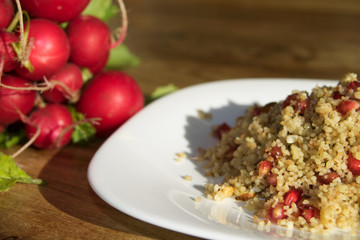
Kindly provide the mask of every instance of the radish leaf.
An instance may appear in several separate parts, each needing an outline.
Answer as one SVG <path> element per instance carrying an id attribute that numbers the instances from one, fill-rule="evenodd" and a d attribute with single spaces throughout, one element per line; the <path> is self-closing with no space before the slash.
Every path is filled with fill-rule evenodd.
<path id="1" fill-rule="evenodd" d="M 14 184 L 18 182 L 23 183 L 41 184 L 44 182 L 40 179 L 36 179 L 32 178 L 24 171 L 18 167 L 12 157 L 4 154 L 0 152 L 0 191 L 8 191 Z"/>
<path id="2" fill-rule="evenodd" d="M 115 16 L 119 13 L 119 8 L 115 5 L 113 4 L 112 0 L 91 0 L 88 5 L 83 11 L 82 14 L 85 15 L 91 15 L 96 17 L 106 22 L 110 19 Z"/>
<path id="3" fill-rule="evenodd" d="M 0 147 L 8 149 L 17 144 L 20 143 L 26 139 L 25 130 L 22 128 L 18 128 L 16 129 L 11 129 L 13 130 L 6 129 L 2 132 L 0 134 Z"/>
<path id="4" fill-rule="evenodd" d="M 87 141 L 95 136 L 96 131 L 92 124 L 88 122 L 84 122 L 80 124 L 79 124 L 74 127 L 74 130 L 72 136 L 72 142 L 76 144 L 77 143 L 83 142 Z M 69 106 L 68 108 L 72 114 L 73 120 L 75 123 L 81 121 L 85 119 L 84 115 L 81 113 L 77 112 L 73 106 Z"/>
<path id="5" fill-rule="evenodd" d="M 108 69 L 122 69 L 126 68 L 135 67 L 139 65 L 140 61 L 138 57 L 137 57 L 132 53 L 130 51 L 124 44 L 122 44 L 113 49 L 111 49 L 109 58 L 107 62 L 106 67 Z"/>

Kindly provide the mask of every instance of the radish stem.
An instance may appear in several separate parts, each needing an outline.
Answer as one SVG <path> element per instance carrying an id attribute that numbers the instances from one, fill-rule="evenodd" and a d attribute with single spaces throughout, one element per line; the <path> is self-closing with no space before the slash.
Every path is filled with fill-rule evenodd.
<path id="1" fill-rule="evenodd" d="M 124 40 L 126 36 L 127 32 L 128 24 L 128 20 L 126 8 L 124 4 L 123 0 L 118 0 L 119 5 L 122 18 L 122 26 L 114 30 L 112 34 L 113 34 L 113 40 L 110 46 L 110 49 L 112 49 L 120 45 Z"/>

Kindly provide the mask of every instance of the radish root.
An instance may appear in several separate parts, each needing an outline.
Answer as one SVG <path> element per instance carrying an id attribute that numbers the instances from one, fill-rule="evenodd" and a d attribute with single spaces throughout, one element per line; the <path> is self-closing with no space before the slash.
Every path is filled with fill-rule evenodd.
<path id="1" fill-rule="evenodd" d="M 110 49 L 112 49 L 120 45 L 124 40 L 126 36 L 127 32 L 128 24 L 128 20 L 126 8 L 124 3 L 123 0 L 118 0 L 119 8 L 120 6 L 120 11 L 122 18 L 122 26 L 118 28 L 114 29 L 114 30 L 112 33 L 112 42 L 110 46 Z"/>
<path id="2" fill-rule="evenodd" d="M 40 127 L 39 127 L 32 123 L 28 117 L 21 112 L 22 111 L 17 110 L 18 113 L 22 122 L 30 125 L 36 128 L 37 129 L 34 135 L 19 149 L 13 154 L 12 155 L 13 158 L 17 157 L 20 154 L 24 151 L 29 147 L 32 145 L 32 144 L 37 138 L 40 135 L 41 131 Z"/>
<path id="3" fill-rule="evenodd" d="M 65 95 L 66 98 L 70 100 L 70 102 L 76 102 L 79 98 L 79 92 L 72 92 L 67 85 L 59 81 L 54 80 L 50 80 L 50 81 L 45 77 L 44 76 L 44 81 L 36 85 L 32 85 L 24 87 L 16 87 L 7 85 L 2 83 L 1 80 L 2 71 L 3 65 L 4 65 L 2 59 L 4 58 L 0 58 L 0 86 L 6 88 L 14 90 L 37 91 L 41 92 L 54 89 L 55 86 L 57 85 L 61 86 L 64 91 Z"/>

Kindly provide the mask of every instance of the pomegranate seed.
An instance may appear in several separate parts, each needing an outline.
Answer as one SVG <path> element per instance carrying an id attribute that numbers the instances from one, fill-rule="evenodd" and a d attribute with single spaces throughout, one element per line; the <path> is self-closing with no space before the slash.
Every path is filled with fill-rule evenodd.
<path id="1" fill-rule="evenodd" d="M 352 109 L 359 110 L 360 106 L 359 100 L 355 99 L 348 99 L 350 100 L 345 100 L 340 103 L 336 108 L 336 110 L 340 113 L 344 115 L 346 115 L 346 113 L 352 110 Z"/>
<path id="2" fill-rule="evenodd" d="M 230 130 L 230 126 L 226 123 L 222 123 L 221 125 L 217 126 L 217 127 L 214 132 L 215 137 L 220 140 L 221 139 L 223 134 L 228 132 Z"/>
<path id="3" fill-rule="evenodd" d="M 287 97 L 284 101 L 282 105 L 282 109 L 283 109 L 290 105 L 291 103 L 291 101 L 296 101 L 297 99 L 297 94 L 292 94 L 288 96 Z"/>
<path id="4" fill-rule="evenodd" d="M 226 161 L 228 161 L 232 160 L 234 153 L 237 149 L 237 146 L 233 146 L 235 147 L 230 148 L 226 153 L 224 157 Z"/>
<path id="5" fill-rule="evenodd" d="M 284 205 L 282 203 L 278 203 L 275 207 L 271 208 L 270 208 L 268 213 L 269 215 L 269 219 L 270 221 L 275 223 L 279 220 L 284 219 L 286 217 L 284 209 Z"/>
<path id="6" fill-rule="evenodd" d="M 275 187 L 276 187 L 277 183 L 277 174 L 268 174 L 266 178 L 266 182 L 271 185 Z"/>
<path id="7" fill-rule="evenodd" d="M 295 111 L 299 113 L 300 114 L 304 114 L 305 110 L 308 108 L 310 100 L 310 98 L 308 98 L 304 100 L 300 101 L 298 98 L 298 94 L 295 93 L 288 96 L 284 101 L 282 105 L 282 107 L 283 109 L 292 104 L 291 103 L 293 100 L 295 103 Z"/>
<path id="8" fill-rule="evenodd" d="M 253 116 L 257 116 L 261 114 L 262 110 L 261 107 L 257 106 L 254 108 L 253 115 Z"/>
<path id="9" fill-rule="evenodd" d="M 342 95 L 343 96 L 339 91 L 335 91 L 332 96 L 334 98 L 332 99 L 338 100 L 336 99 L 341 99 Z"/>
<path id="10" fill-rule="evenodd" d="M 298 203 L 301 199 L 302 192 L 303 191 L 294 189 L 289 191 L 284 194 L 284 204 L 288 206 L 291 206 L 292 203 Z"/>
<path id="11" fill-rule="evenodd" d="M 310 98 L 308 98 L 304 100 L 298 102 L 295 108 L 295 111 L 298 112 L 300 113 L 298 114 L 304 114 L 306 109 L 308 108 L 310 102 Z"/>
<path id="12" fill-rule="evenodd" d="M 339 177 L 339 175 L 334 171 L 331 172 L 326 174 L 322 176 L 319 176 L 319 182 L 322 184 L 329 184 L 335 179 Z"/>
<path id="13" fill-rule="evenodd" d="M 262 161 L 258 164 L 259 172 L 259 176 L 264 176 L 269 173 L 272 167 L 272 162 L 268 161 Z"/>
<path id="14" fill-rule="evenodd" d="M 307 222 L 310 222 L 310 219 L 314 217 L 315 218 L 319 219 L 320 215 L 320 213 L 319 209 L 310 205 L 302 205 L 300 208 L 300 212 L 302 217 L 304 217 Z"/>
<path id="15" fill-rule="evenodd" d="M 359 160 L 354 157 L 353 156 L 351 152 L 350 154 L 349 152 L 347 161 L 347 166 L 350 172 L 351 171 L 356 177 L 356 175 L 360 175 L 360 160 Z"/>
<path id="16" fill-rule="evenodd" d="M 274 159 L 278 159 L 281 155 L 282 157 L 282 151 L 280 147 L 276 146 L 274 146 L 270 151 L 270 156 L 274 157 L 272 158 Z"/>
<path id="17" fill-rule="evenodd" d="M 353 81 L 349 83 L 347 87 L 348 92 L 350 90 L 357 91 L 357 88 L 360 87 L 360 82 L 356 81 Z"/>

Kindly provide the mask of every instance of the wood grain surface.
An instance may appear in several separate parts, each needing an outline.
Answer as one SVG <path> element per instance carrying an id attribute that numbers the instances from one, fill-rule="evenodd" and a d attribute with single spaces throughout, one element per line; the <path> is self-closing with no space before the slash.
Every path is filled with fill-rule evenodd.
<path id="1" fill-rule="evenodd" d="M 129 30 L 125 43 L 141 60 L 140 66 L 125 70 L 139 82 L 144 94 L 149 94 L 158 86 L 172 83 L 181 88 L 200 83 L 233 78 L 268 77 L 340 79 L 347 72 L 360 72 L 360 3 L 356 0 L 309 0 L 299 1 L 277 0 L 130 0 L 126 0 L 129 18 Z M 18 184 L 9 191 L 0 193 L 0 239 L 195 239 L 194 237 L 164 229 L 136 219 L 116 210 L 103 201 L 92 191 L 87 180 L 87 167 L 93 155 L 104 140 L 100 138 L 86 146 L 69 145 L 59 150 L 39 150 L 30 148 L 16 158 L 16 162 L 33 177 L 38 177 L 46 180 L 48 184 L 44 186 Z M 15 152 L 17 147 L 2 151 L 8 153 Z"/>

